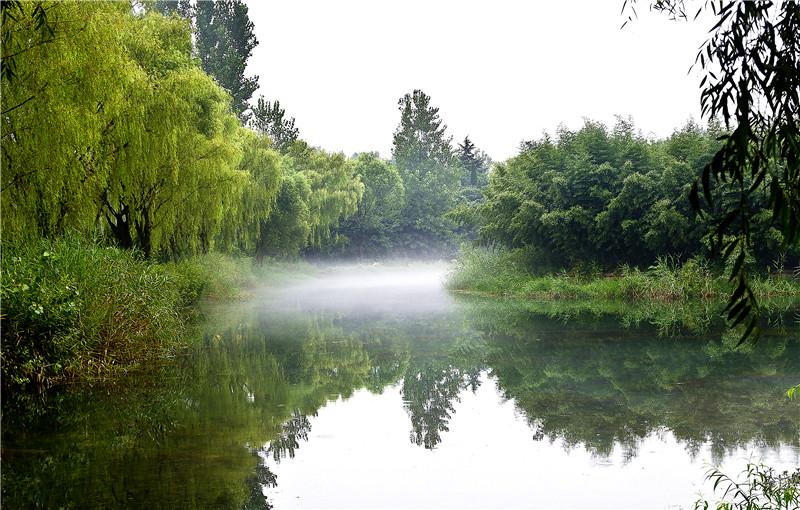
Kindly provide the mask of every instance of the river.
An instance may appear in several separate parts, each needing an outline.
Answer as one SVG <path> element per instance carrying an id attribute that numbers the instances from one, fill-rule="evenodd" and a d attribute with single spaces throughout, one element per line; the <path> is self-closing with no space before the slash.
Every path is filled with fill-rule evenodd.
<path id="1" fill-rule="evenodd" d="M 543 313 L 529 303 L 448 294 L 442 285 L 446 264 L 376 264 L 330 267 L 259 291 L 249 301 L 210 308 L 192 352 L 162 367 L 131 376 L 113 386 L 103 385 L 23 398 L 11 408 L 3 404 L 2 501 L 5 508 L 471 508 L 692 508 L 699 494 L 711 491 L 703 477 L 712 465 L 734 476 L 751 460 L 783 470 L 800 466 L 800 404 L 787 401 L 784 390 L 800 381 L 800 335 L 794 324 L 765 331 L 757 347 L 734 353 L 720 342 L 721 332 L 666 337 L 654 326 L 602 313 Z"/>

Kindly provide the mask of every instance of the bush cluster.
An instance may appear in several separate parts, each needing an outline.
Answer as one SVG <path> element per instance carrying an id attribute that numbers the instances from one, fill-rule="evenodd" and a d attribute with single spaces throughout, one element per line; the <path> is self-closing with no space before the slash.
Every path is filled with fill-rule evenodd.
<path id="1" fill-rule="evenodd" d="M 194 305 L 205 295 L 234 298 L 240 289 L 253 281 L 250 259 L 234 259 L 216 254 L 193 258 L 178 263 L 156 264 L 144 260 L 135 252 L 81 242 L 76 238 L 54 241 L 37 241 L 18 246 L 4 245 L 0 297 L 2 304 L 2 377 L 4 385 L 51 384 L 66 379 L 104 377 L 113 369 L 131 369 L 145 362 L 173 354 L 184 344 Z"/>

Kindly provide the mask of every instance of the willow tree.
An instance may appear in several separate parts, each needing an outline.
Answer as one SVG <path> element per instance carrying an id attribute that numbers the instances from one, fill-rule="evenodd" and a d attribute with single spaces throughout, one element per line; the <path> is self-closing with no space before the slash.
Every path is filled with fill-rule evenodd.
<path id="1" fill-rule="evenodd" d="M 319 149 L 311 148 L 304 142 L 295 142 L 283 159 L 281 182 L 274 209 L 262 226 L 257 252 L 258 256 L 295 256 L 303 249 L 310 246 L 319 246 L 329 240 L 340 221 L 356 213 L 364 192 L 364 186 L 352 163 L 341 154 L 331 154 Z"/>
<path id="2" fill-rule="evenodd" d="M 143 77 L 126 56 L 123 38 L 128 26 L 129 7 L 121 3 L 67 2 L 20 2 L 12 5 L 4 2 L 2 32 L 3 41 L 2 108 L 2 227 L 7 240 L 25 237 L 58 235 L 69 228 L 90 229 L 99 211 L 94 190 L 109 180 L 108 151 L 115 149 L 102 142 L 115 127 L 128 101 L 129 93 Z M 44 12 L 52 37 L 42 35 L 41 20 L 34 11 L 38 6 Z"/>
<path id="3" fill-rule="evenodd" d="M 311 199 L 311 187 L 307 178 L 301 173 L 289 170 L 282 175 L 275 205 L 269 217 L 261 225 L 256 251 L 256 257 L 259 261 L 265 256 L 290 257 L 296 256 L 307 244 L 311 228 L 309 203 Z"/>
<path id="4" fill-rule="evenodd" d="M 364 186 L 350 161 L 342 153 L 330 154 L 318 149 L 310 148 L 304 143 L 295 143 L 287 158 L 294 169 L 308 180 L 311 191 L 309 206 L 310 221 L 309 244 L 318 244 L 329 238 L 332 229 L 343 219 L 355 214 L 364 192 Z"/>
<path id="5" fill-rule="evenodd" d="M 176 17 L 166 18 L 154 12 L 139 18 L 130 16 L 131 29 L 126 32 L 126 47 L 131 59 L 142 75 L 129 92 L 129 99 L 116 127 L 109 136 L 108 145 L 118 148 L 111 162 L 111 177 L 98 192 L 109 228 L 119 245 L 138 247 L 146 257 L 157 251 L 168 251 L 173 254 L 208 250 L 220 227 L 224 203 L 233 201 L 246 182 L 246 175 L 237 168 L 240 155 L 236 137 L 238 122 L 230 111 L 228 94 L 197 66 L 191 55 L 192 46 L 188 23 Z"/>
<path id="6" fill-rule="evenodd" d="M 279 153 L 274 149 L 271 141 L 267 136 L 243 127 L 240 131 L 240 142 L 242 153 L 239 169 L 246 174 L 246 180 L 240 196 L 223 204 L 226 212 L 220 236 L 221 245 L 227 248 L 233 248 L 248 254 L 254 253 L 262 243 L 262 232 L 267 231 L 267 223 L 274 208 L 282 185 L 283 161 Z M 303 232 L 302 239 L 308 233 Z"/>

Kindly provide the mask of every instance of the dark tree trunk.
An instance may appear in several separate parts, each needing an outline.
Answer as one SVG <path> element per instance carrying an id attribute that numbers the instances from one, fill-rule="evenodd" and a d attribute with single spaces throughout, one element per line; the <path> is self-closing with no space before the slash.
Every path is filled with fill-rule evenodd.
<path id="1" fill-rule="evenodd" d="M 113 237 L 117 246 L 124 249 L 133 249 L 133 241 L 130 228 L 130 219 L 128 206 L 124 206 L 119 213 L 112 210 L 104 215 Z"/>
<path id="2" fill-rule="evenodd" d="M 142 251 L 144 258 L 148 259 L 151 257 L 152 247 L 151 243 L 152 233 L 152 222 L 150 218 L 148 208 L 143 208 L 141 220 L 136 220 L 135 225 L 137 236 L 137 240 L 138 246 Z"/>

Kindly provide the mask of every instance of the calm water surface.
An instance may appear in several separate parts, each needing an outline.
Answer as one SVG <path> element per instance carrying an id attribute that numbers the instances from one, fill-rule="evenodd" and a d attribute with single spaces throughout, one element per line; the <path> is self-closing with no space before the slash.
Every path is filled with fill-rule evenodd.
<path id="1" fill-rule="evenodd" d="M 3 410 L 2 501 L 4 508 L 431 508 L 690 508 L 704 486 L 703 476 L 711 464 L 735 475 L 749 459 L 784 469 L 800 466 L 800 406 L 786 401 L 781 392 L 800 380 L 800 335 L 797 330 L 769 330 L 751 353 L 734 353 L 720 345 L 719 335 L 665 338 L 650 326 L 623 327 L 615 316 L 546 317 L 530 304 L 453 296 L 441 289 L 445 265 L 335 267 L 260 293 L 249 302 L 212 309 L 196 349 L 177 363 L 108 387 L 72 390 L 47 397 L 36 413 L 23 410 L 34 397 L 20 403 L 6 397 Z"/>

